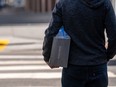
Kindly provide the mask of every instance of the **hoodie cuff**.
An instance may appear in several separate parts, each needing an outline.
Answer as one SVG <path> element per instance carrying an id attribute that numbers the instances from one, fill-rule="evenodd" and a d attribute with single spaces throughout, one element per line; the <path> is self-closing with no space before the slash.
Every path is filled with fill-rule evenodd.
<path id="1" fill-rule="evenodd" d="M 108 61 L 114 57 L 115 56 L 108 55 L 107 58 Z"/>

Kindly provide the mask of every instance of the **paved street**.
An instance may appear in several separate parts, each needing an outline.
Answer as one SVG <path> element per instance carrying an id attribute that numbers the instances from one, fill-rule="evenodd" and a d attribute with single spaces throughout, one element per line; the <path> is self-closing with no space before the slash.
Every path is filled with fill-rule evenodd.
<path id="1" fill-rule="evenodd" d="M 0 87 L 61 87 L 60 81 L 61 77 L 61 68 L 59 69 L 52 69 L 52 70 L 47 66 L 43 60 L 42 51 L 42 46 L 43 40 L 41 39 L 30 39 L 18 37 L 12 37 L 6 36 L 5 39 L 6 38 L 10 40 L 10 42 L 9 44 L 3 52 L 0 52 Z M 109 87 L 116 87 L 116 57 L 110 62 L 109 63 L 108 71 L 109 77 Z M 2 38 L 4 38 L 5 37 L 1 37 Z"/>
<path id="2" fill-rule="evenodd" d="M 10 36 L 1 36 L 0 39 L 7 39 L 11 42 L 9 44 L 4 51 L 0 52 L 0 87 L 61 87 L 60 81 L 61 77 L 61 68 L 59 69 L 52 69 L 52 70 L 47 66 L 43 60 L 42 51 L 42 47 L 43 39 L 36 39 L 26 38 Z M 110 62 L 109 63 L 108 71 L 109 77 L 109 87 L 116 87 L 116 57 Z"/>
<path id="3" fill-rule="evenodd" d="M 20 52 L 15 55 L 9 54 L 1 54 L 0 57 L 0 87 L 61 87 L 60 81 L 61 75 L 61 68 L 59 69 L 52 69 L 52 70 L 45 64 L 43 60 L 43 56 L 41 54 L 41 50 L 37 50 L 40 51 L 38 55 L 33 54 L 29 54 L 25 55 L 20 53 Z M 109 64 L 108 70 L 109 78 L 109 87 L 116 87 L 116 59 L 115 57 Z M 42 45 L 42 43 L 38 43 L 38 45 Z M 33 52 L 34 54 L 34 49 Z"/>
<path id="4" fill-rule="evenodd" d="M 59 87 L 60 85 L 61 69 L 58 69 L 52 70 L 46 65 L 42 59 L 42 56 L 41 55 L 35 56 L 33 55 L 29 56 L 31 55 L 27 56 L 23 55 L 9 56 L 4 55 L 0 56 L 0 87 L 50 87 L 48 86 L 55 87 Z"/>
<path id="5" fill-rule="evenodd" d="M 7 56 L 9 55 L 5 56 L 7 55 L 1 55 L 0 58 L 0 87 L 61 87 L 60 84 L 61 73 L 61 69 L 52 69 L 52 70 L 44 63 L 43 58 L 41 55 L 36 56 L 34 55 L 24 56 L 26 55 L 19 55 L 11 56 L 13 55 Z M 108 87 L 116 87 L 116 66 L 109 66 L 108 75 L 109 73 L 109 83 L 110 81 L 109 85 L 111 85 Z"/>

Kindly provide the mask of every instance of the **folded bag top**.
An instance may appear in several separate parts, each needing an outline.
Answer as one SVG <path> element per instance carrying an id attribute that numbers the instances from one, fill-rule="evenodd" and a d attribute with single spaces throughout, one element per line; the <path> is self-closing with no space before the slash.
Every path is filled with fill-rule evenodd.
<path id="1" fill-rule="evenodd" d="M 63 26 L 62 26 L 59 31 L 57 35 L 56 36 L 60 38 L 65 38 L 70 39 L 70 37 L 65 31 Z"/>
<path id="2" fill-rule="evenodd" d="M 68 63 L 69 52 L 70 46 L 70 36 L 64 31 L 64 27 L 61 27 L 57 35 L 54 37 L 52 47 L 51 54 L 49 62 L 50 65 L 55 66 L 63 67 L 67 67 Z"/>

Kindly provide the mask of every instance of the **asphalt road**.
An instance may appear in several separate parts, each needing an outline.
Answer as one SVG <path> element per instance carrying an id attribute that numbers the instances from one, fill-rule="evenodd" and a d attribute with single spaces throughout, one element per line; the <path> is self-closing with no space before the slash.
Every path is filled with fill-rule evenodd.
<path id="1" fill-rule="evenodd" d="M 41 54 L 41 49 L 37 50 L 32 49 L 32 50 L 19 50 L 8 53 L 1 53 L 0 56 L 0 87 L 61 87 L 61 73 L 62 69 L 61 68 L 57 69 L 52 69 L 52 70 L 47 66 L 43 60 L 43 56 Z M 116 87 L 116 56 L 115 58 L 111 60 L 108 64 L 109 84 L 109 87 Z M 38 43 L 38 45 L 41 45 L 43 43 Z M 18 47 L 19 46 L 15 47 L 18 48 Z M 13 55 L 14 54 L 16 55 Z"/>
<path id="2" fill-rule="evenodd" d="M 42 58 L 44 58 L 40 55 L 37 56 L 33 55 L 13 55 L 15 56 L 9 55 L 11 56 L 7 55 L 0 55 L 0 87 L 61 87 L 60 81 L 61 77 L 61 68 L 59 69 L 53 69 L 51 70 L 44 62 Z M 116 66 L 111 64 L 108 66 L 109 82 L 109 87 L 116 87 Z"/>

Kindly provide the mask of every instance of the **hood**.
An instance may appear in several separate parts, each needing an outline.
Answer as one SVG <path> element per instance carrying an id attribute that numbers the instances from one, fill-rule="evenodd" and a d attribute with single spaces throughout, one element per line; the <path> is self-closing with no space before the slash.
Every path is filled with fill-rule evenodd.
<path id="1" fill-rule="evenodd" d="M 102 4 L 106 1 L 104 0 L 81 0 L 83 3 L 84 4 L 90 7 L 91 8 L 96 8 L 102 5 L 104 5 Z"/>

